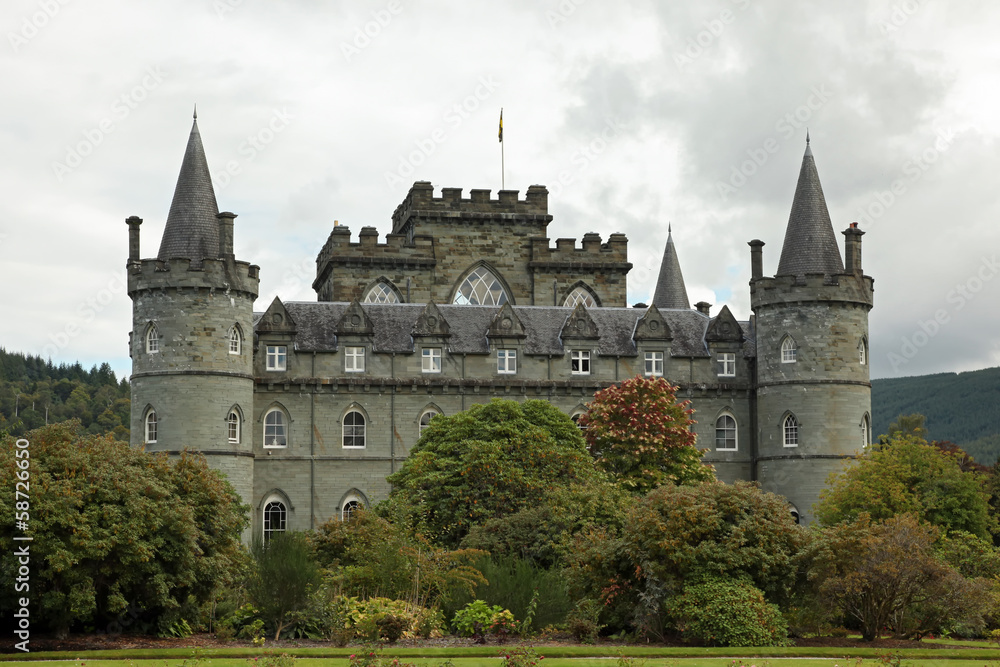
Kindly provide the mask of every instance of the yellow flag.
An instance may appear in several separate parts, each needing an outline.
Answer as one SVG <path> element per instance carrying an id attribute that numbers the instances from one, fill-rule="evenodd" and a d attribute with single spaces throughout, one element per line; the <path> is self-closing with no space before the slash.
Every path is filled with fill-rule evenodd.
<path id="1" fill-rule="evenodd" d="M 503 127 L 502 114 L 502 110 L 501 108 L 500 116 L 498 136 L 499 142 L 501 142 L 502 144 L 503 138 Z"/>

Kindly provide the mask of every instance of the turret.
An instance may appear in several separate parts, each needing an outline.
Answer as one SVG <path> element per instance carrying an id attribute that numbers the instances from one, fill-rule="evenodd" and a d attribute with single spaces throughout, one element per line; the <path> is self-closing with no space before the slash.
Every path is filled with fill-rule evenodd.
<path id="1" fill-rule="evenodd" d="M 668 235 L 652 303 L 659 309 L 690 309 L 691 305 L 687 293 L 677 254 L 672 237 L 671 227 L 668 223 Z"/>

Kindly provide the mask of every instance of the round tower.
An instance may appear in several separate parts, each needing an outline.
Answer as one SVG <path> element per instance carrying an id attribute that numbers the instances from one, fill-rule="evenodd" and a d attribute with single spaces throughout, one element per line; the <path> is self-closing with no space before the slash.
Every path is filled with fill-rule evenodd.
<path id="1" fill-rule="evenodd" d="M 134 306 L 130 338 L 131 374 L 131 445 L 176 455 L 186 448 L 203 452 L 211 468 L 224 472 L 245 503 L 251 503 L 253 483 L 252 413 L 254 384 L 252 366 L 253 348 L 252 307 L 259 290 L 258 266 L 236 260 L 233 251 L 233 214 L 218 210 L 196 119 L 185 152 L 157 259 L 140 259 L 139 243 L 140 217 L 127 218 L 129 229 L 128 292 Z"/>
<path id="2" fill-rule="evenodd" d="M 813 507 L 830 474 L 838 471 L 871 441 L 871 390 L 868 353 L 868 314 L 873 304 L 873 278 L 863 275 L 861 259 L 861 231 L 854 222 L 844 233 L 846 266 L 842 261 L 808 139 L 776 276 L 762 276 L 762 241 L 751 241 L 751 306 L 755 316 L 756 346 L 757 447 L 754 456 L 755 473 L 763 488 L 786 496 L 803 523 L 813 519 Z"/>

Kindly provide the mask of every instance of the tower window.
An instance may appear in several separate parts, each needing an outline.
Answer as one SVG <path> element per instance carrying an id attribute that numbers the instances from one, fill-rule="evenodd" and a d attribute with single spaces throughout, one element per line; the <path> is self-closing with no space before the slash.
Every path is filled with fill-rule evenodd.
<path id="1" fill-rule="evenodd" d="M 865 342 L 863 338 L 859 343 L 858 347 L 859 359 L 861 365 L 866 365 L 867 361 L 867 352 Z"/>
<path id="2" fill-rule="evenodd" d="M 271 371 L 282 371 L 286 370 L 287 349 L 286 346 L 266 346 L 266 370 Z"/>
<path id="3" fill-rule="evenodd" d="M 383 281 L 379 281 L 368 290 L 363 299 L 363 303 L 398 303 L 400 300 L 398 295 L 391 285 Z"/>
<path id="4" fill-rule="evenodd" d="M 861 421 L 860 427 L 861 433 L 862 448 L 867 448 L 871 444 L 870 435 L 870 424 L 868 415 L 864 415 Z"/>
<path id="5" fill-rule="evenodd" d="M 287 446 L 287 425 L 284 412 L 276 408 L 268 412 L 265 417 L 264 426 L 264 448 L 281 448 Z"/>
<path id="6" fill-rule="evenodd" d="M 263 536 L 265 541 L 269 540 L 276 532 L 285 532 L 287 521 L 287 511 L 284 503 L 277 500 L 271 500 L 265 505 L 263 513 Z"/>
<path id="7" fill-rule="evenodd" d="M 365 372 L 365 348 L 358 346 L 347 346 L 345 349 L 345 372 Z"/>
<path id="8" fill-rule="evenodd" d="M 227 425 L 228 439 L 229 443 L 238 444 L 240 440 L 241 421 L 238 411 L 234 409 L 229 412 L 227 419 Z"/>
<path id="9" fill-rule="evenodd" d="M 781 359 L 782 363 L 795 363 L 797 360 L 797 348 L 794 340 L 790 337 L 786 337 L 781 344 Z"/>
<path id="10" fill-rule="evenodd" d="M 422 351 L 422 373 L 440 373 L 442 369 L 441 362 L 441 348 L 424 348 Z"/>
<path id="11" fill-rule="evenodd" d="M 590 351 L 586 350 L 571 350 L 571 374 L 576 375 L 589 375 L 591 371 L 590 355 Z"/>
<path id="12" fill-rule="evenodd" d="M 454 303 L 461 305 L 502 305 L 508 301 L 508 297 L 500 280 L 486 267 L 480 266 L 470 272 L 460 285 L 454 297 Z"/>
<path id="13" fill-rule="evenodd" d="M 799 425 L 794 415 L 787 415 L 783 421 L 783 447 L 797 447 L 799 443 Z"/>
<path id="14" fill-rule="evenodd" d="M 517 370 L 517 354 L 516 350 L 510 349 L 497 349 L 497 369 L 499 374 L 515 374 Z"/>
<path id="15" fill-rule="evenodd" d="M 736 360 L 735 353 L 720 353 L 717 358 L 718 366 L 718 377 L 734 377 L 736 374 Z"/>
<path id="16" fill-rule="evenodd" d="M 598 306 L 592 293 L 584 286 L 578 284 L 567 296 L 564 300 L 563 306 L 575 308 L 578 304 L 583 303 L 585 307 L 589 308 Z"/>
<path id="17" fill-rule="evenodd" d="M 644 357 L 644 375 L 650 377 L 661 377 L 663 374 L 663 361 L 664 357 L 663 352 L 645 352 Z"/>
<path id="18" fill-rule="evenodd" d="M 242 335 L 238 327 L 234 326 L 230 331 L 229 344 L 229 354 L 239 355 L 242 351 Z"/>
<path id="19" fill-rule="evenodd" d="M 364 448 L 366 445 L 366 421 L 364 416 L 356 410 L 352 410 L 345 415 L 343 423 L 343 448 Z"/>
<path id="20" fill-rule="evenodd" d="M 158 353 L 160 351 L 159 338 L 158 332 L 156 326 L 150 325 L 147 330 L 145 338 L 145 349 L 147 353 L 152 354 Z"/>
<path id="21" fill-rule="evenodd" d="M 158 422 L 155 410 L 150 410 L 146 415 L 144 424 L 145 428 L 145 443 L 156 443 L 157 439 L 157 430 Z"/>
<path id="22" fill-rule="evenodd" d="M 731 415 L 725 414 L 719 417 L 716 422 L 716 433 L 715 437 L 717 450 L 737 450 L 737 426 L 736 421 Z"/>

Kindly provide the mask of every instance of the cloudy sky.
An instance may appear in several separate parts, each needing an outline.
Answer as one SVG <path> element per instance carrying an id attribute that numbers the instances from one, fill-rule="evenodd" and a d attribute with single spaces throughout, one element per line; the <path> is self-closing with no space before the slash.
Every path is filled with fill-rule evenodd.
<path id="1" fill-rule="evenodd" d="M 69 362 L 111 362 L 118 375 L 129 373 L 130 302 L 123 287 L 128 215 L 142 216 L 142 255 L 155 257 L 195 106 L 221 209 L 236 212 L 236 256 L 261 265 L 260 310 L 274 297 L 311 301 L 314 260 L 336 219 L 356 233 L 366 224 L 388 233 L 392 212 L 415 179 L 446 187 L 501 189 L 497 120 L 504 107 L 506 188 L 550 187 L 551 239 L 621 231 L 630 239 L 629 302 L 649 301 L 670 221 L 691 299 L 729 305 L 739 318 L 749 317 L 749 239 L 763 239 L 765 273 L 775 272 L 808 127 L 836 234 L 856 220 L 864 230 L 864 267 L 877 281 L 870 339 L 874 378 L 977 369 L 1000 364 L 999 173 L 1000 6 L 988 2 L 719 0 L 698 2 L 559 0 L 463 3 L 416 0 L 329 1 L 180 0 L 128 3 L 105 0 L 5 0 L 0 11 L 0 69 L 7 101 L 0 106 L 0 267 L 5 315 L 0 322 L 0 346 Z"/>

